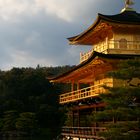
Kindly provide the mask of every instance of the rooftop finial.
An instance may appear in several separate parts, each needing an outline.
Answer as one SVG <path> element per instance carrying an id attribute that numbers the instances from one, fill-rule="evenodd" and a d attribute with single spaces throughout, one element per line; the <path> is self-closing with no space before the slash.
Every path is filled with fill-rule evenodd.
<path id="1" fill-rule="evenodd" d="M 134 1 L 132 0 L 125 0 L 125 8 L 121 10 L 121 12 L 128 11 L 136 11 L 130 6 L 134 5 Z"/>
<path id="2" fill-rule="evenodd" d="M 129 6 L 134 5 L 134 4 L 133 0 L 125 0 L 125 8 L 129 8 Z"/>

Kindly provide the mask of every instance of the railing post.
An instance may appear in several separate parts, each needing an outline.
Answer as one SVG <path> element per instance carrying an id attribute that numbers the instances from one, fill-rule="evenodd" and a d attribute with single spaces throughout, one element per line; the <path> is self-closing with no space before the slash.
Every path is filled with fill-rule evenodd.
<path id="1" fill-rule="evenodd" d="M 80 53 L 80 64 L 82 61 L 83 57 L 83 53 L 81 51 Z"/>
<path id="2" fill-rule="evenodd" d="M 59 100 L 61 104 L 64 103 L 70 102 L 85 98 L 89 98 L 95 95 L 96 93 L 96 95 L 102 93 L 100 92 L 104 93 L 103 87 L 101 87 L 105 84 L 104 83 L 98 84 L 84 88 L 80 89 L 79 90 L 80 86 L 81 85 L 77 85 L 76 89 L 78 90 L 74 90 L 75 87 L 74 82 L 71 84 L 71 92 L 65 93 L 59 96 L 60 98 Z"/>
<path id="3" fill-rule="evenodd" d="M 106 37 L 106 46 L 108 50 L 109 48 L 109 46 L 108 37 Z"/>
<path id="4" fill-rule="evenodd" d="M 95 136 L 96 136 L 96 132 L 95 127 L 92 127 L 91 130 L 91 134 Z"/>

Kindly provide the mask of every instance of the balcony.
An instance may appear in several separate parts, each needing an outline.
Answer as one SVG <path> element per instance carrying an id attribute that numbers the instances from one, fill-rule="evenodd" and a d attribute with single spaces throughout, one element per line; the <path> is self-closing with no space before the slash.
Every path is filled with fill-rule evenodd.
<path id="1" fill-rule="evenodd" d="M 106 41 L 102 42 L 97 45 L 94 46 L 94 49 L 89 51 L 90 52 L 85 53 L 81 53 L 80 56 L 80 63 L 88 59 L 91 55 L 93 51 L 96 51 L 102 53 L 109 54 L 107 53 L 112 54 L 135 54 L 133 55 L 139 54 L 140 56 L 140 41 L 128 41 L 124 39 L 120 40 L 116 40 Z"/>
<path id="2" fill-rule="evenodd" d="M 84 53 L 80 53 L 80 63 L 81 63 L 86 60 L 90 57 L 93 51 L 94 50 L 90 50 L 90 51 Z"/>
<path id="3" fill-rule="evenodd" d="M 125 40 L 121 39 L 123 40 L 113 40 L 101 43 L 100 44 L 95 46 L 94 49 L 94 51 L 105 53 L 114 53 L 129 54 L 140 54 L 140 41 L 128 41 L 124 39 Z"/>
<path id="4" fill-rule="evenodd" d="M 85 88 L 78 90 L 63 94 L 60 95 L 60 99 L 59 103 L 62 104 L 70 102 L 72 102 L 88 98 L 97 96 L 102 93 L 105 93 L 105 90 L 103 86 L 112 86 L 112 83 L 110 82 L 106 82 L 108 83 L 104 83 L 96 85 L 95 85 Z"/>
<path id="5" fill-rule="evenodd" d="M 100 140 L 104 138 L 99 137 L 97 134 L 97 132 L 102 132 L 106 131 L 106 128 L 104 127 L 63 127 L 62 130 L 61 134 L 63 137 L 74 138 L 81 139 L 79 138 L 92 139 L 100 139 Z"/>

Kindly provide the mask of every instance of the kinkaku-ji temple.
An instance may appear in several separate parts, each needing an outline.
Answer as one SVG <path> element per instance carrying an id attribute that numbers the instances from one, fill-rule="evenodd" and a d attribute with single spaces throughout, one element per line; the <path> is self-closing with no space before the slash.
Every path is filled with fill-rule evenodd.
<path id="1" fill-rule="evenodd" d="M 62 135 L 64 140 L 68 139 L 83 140 L 87 140 L 102 139 L 96 135 L 96 131 L 105 131 L 105 127 L 100 127 L 95 123 L 88 125 L 86 123 L 85 116 L 91 113 L 91 112 L 95 112 L 103 110 L 105 103 L 100 101 L 99 94 L 107 93 L 104 85 L 109 87 L 113 87 L 124 86 L 125 82 L 109 77 L 106 75 L 108 72 L 116 69 L 117 65 L 120 61 L 128 59 L 132 59 L 140 56 L 140 14 L 135 11 L 132 7 L 132 1 L 125 0 L 125 6 L 119 14 L 113 15 L 107 15 L 99 14 L 93 24 L 86 30 L 80 34 L 76 36 L 68 38 L 70 44 L 75 45 L 82 45 L 87 46 L 85 45 L 91 46 L 91 50 L 85 53 L 80 53 L 80 63 L 69 71 L 51 79 L 51 82 L 56 83 L 66 83 L 71 84 L 71 91 L 67 93 L 60 94 L 59 101 L 60 104 L 69 108 L 68 114 L 72 121 L 71 126 L 66 126 L 62 128 Z"/>

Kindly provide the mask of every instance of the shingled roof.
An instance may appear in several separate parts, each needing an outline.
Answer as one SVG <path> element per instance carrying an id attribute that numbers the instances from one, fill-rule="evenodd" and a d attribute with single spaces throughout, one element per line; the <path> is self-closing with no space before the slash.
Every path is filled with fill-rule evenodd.
<path id="1" fill-rule="evenodd" d="M 102 19 L 113 22 L 125 24 L 136 24 L 140 25 L 140 14 L 135 11 L 126 11 L 122 12 L 120 14 L 114 15 L 105 15 L 99 14 L 99 17 Z"/>
<path id="2" fill-rule="evenodd" d="M 98 14 L 98 16 L 96 20 L 87 30 L 76 36 L 67 39 L 71 42 L 69 43 L 73 42 L 73 44 L 77 44 L 75 42 L 77 41 L 84 36 L 95 29 L 101 22 L 114 23 L 130 25 L 140 25 L 140 13 L 138 13 L 135 11 L 123 10 L 120 14 L 114 15 L 106 15 Z M 66 77 L 78 69 L 80 69 L 85 66 L 89 64 L 91 62 L 96 58 L 98 57 L 98 58 L 115 60 L 116 59 L 130 59 L 136 57 L 140 57 L 140 55 L 136 55 L 120 54 L 106 54 L 100 53 L 93 51 L 93 52 L 89 58 L 85 61 L 81 63 L 69 71 L 58 76 L 50 79 L 52 82 L 56 82 L 60 79 L 64 77 Z"/>
<path id="3" fill-rule="evenodd" d="M 68 38 L 68 39 L 71 45 L 72 44 L 76 44 L 75 42 L 79 40 L 79 39 L 83 37 L 90 32 L 96 29 L 96 28 L 100 22 L 104 22 L 117 23 L 121 24 L 134 25 L 140 25 L 140 13 L 135 12 L 137 11 L 132 11 L 124 10 L 124 11 L 118 14 L 114 15 L 108 15 L 98 14 L 96 21 L 86 30 L 78 35 L 73 37 Z"/>
<path id="4" fill-rule="evenodd" d="M 109 59 L 114 60 L 129 59 L 131 59 L 135 57 L 140 57 L 140 55 L 136 55 L 122 54 L 105 54 L 94 51 L 93 52 L 89 58 L 90 59 L 88 59 L 85 61 L 84 61 L 78 65 L 76 66 L 72 69 L 56 77 L 50 78 L 48 79 L 52 81 L 50 82 L 55 82 L 60 78 L 67 76 L 78 69 L 82 68 L 83 67 L 88 64 L 96 58 L 96 57 Z"/>

